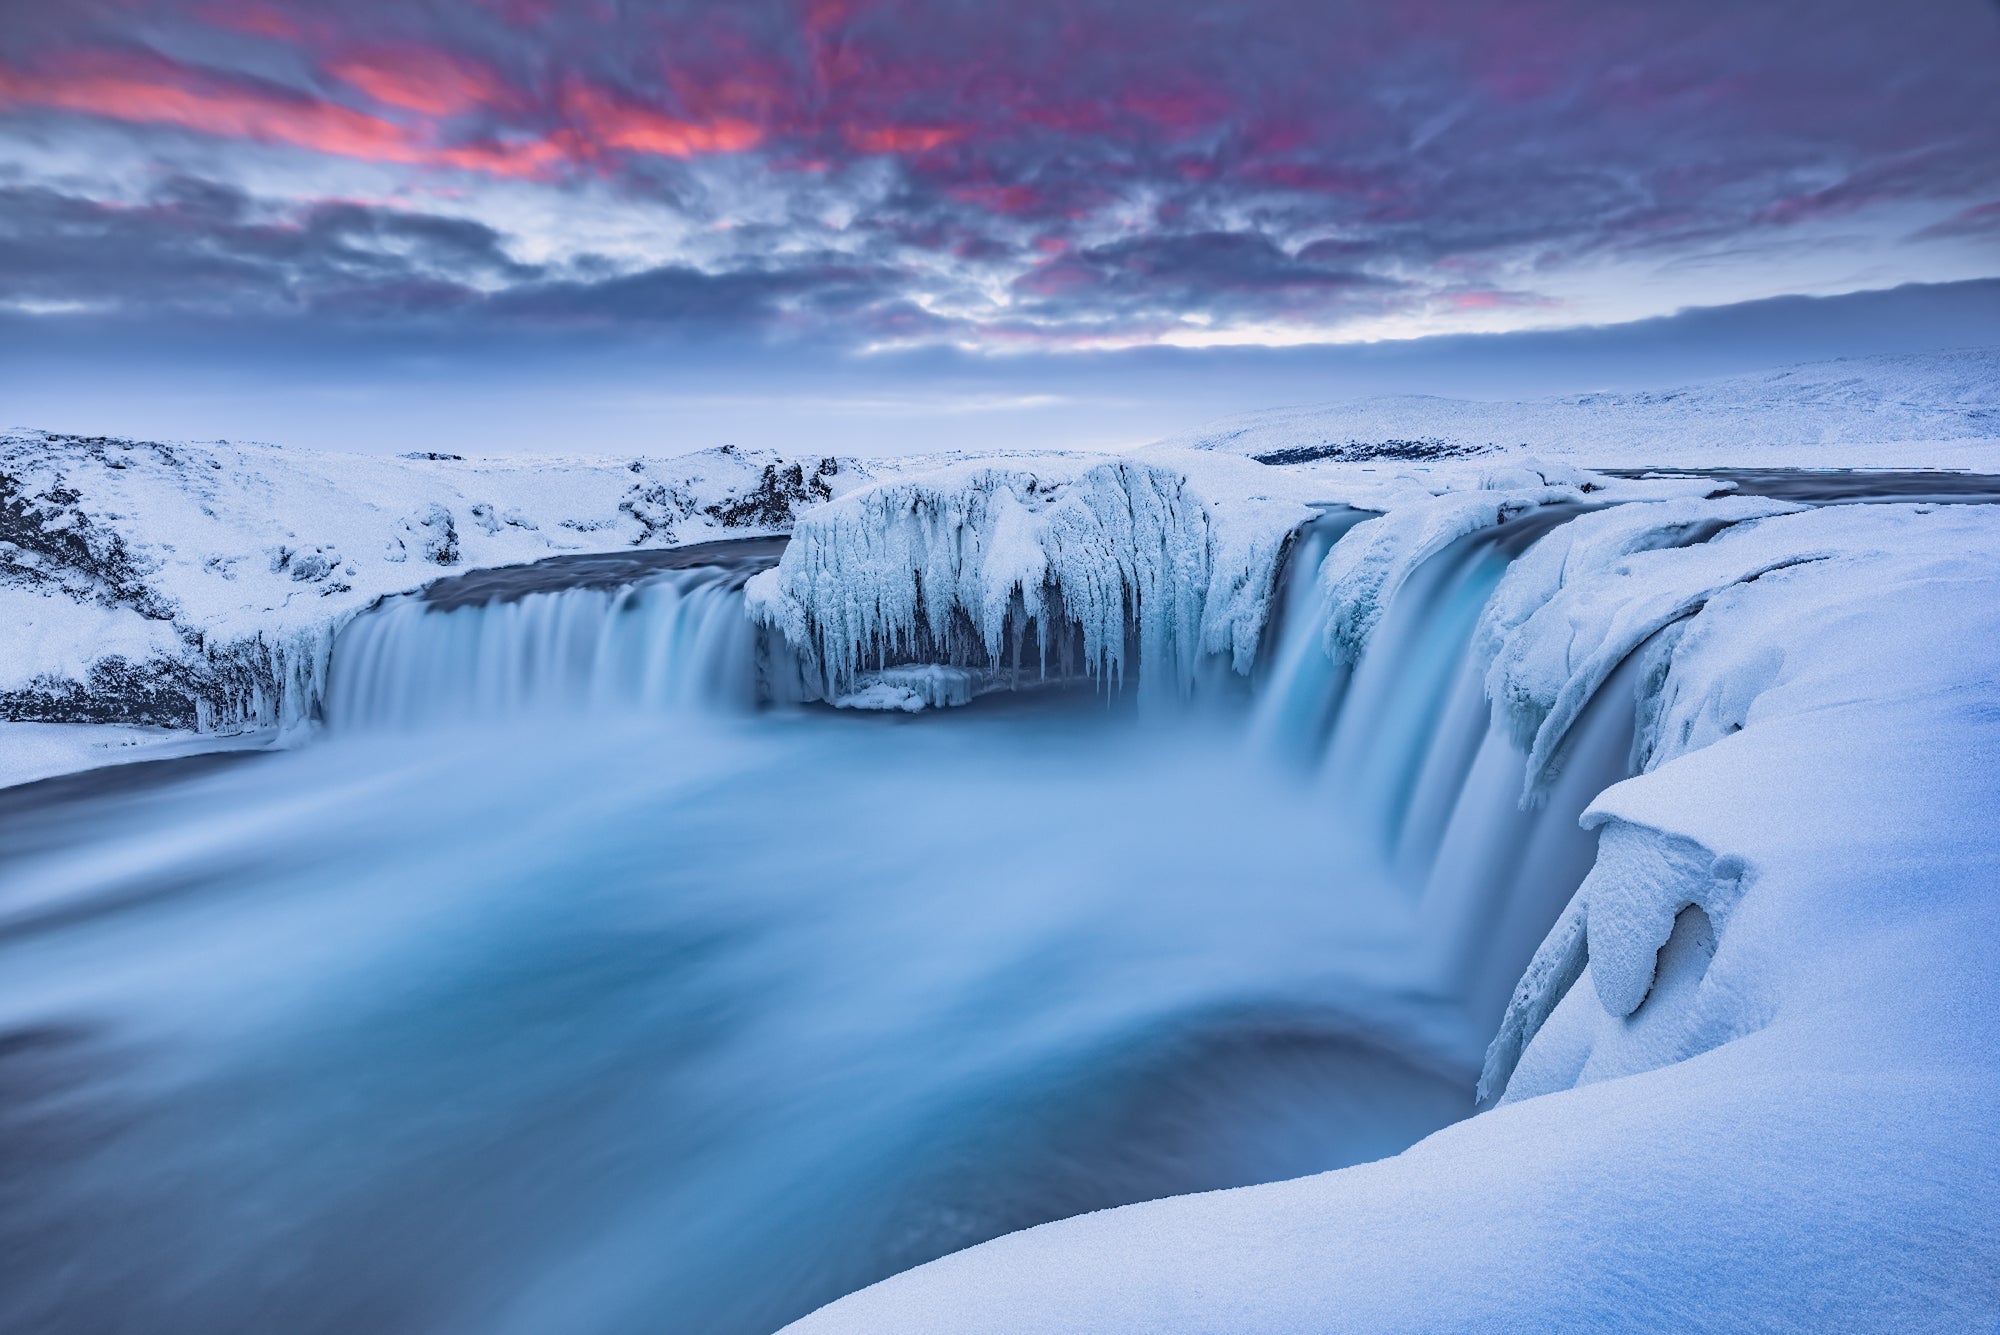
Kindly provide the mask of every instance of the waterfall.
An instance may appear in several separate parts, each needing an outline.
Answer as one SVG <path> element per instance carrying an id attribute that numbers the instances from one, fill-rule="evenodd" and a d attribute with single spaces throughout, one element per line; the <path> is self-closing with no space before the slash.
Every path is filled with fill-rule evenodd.
<path id="1" fill-rule="evenodd" d="M 587 584 L 478 599 L 441 598 L 434 590 L 391 598 L 357 617 L 334 642 L 324 710 L 331 728 L 390 727 L 536 713 L 618 709 L 658 711 L 747 708 L 757 701 L 758 634 L 744 613 L 741 567 L 708 565 L 661 571 L 607 587 Z"/>
<path id="2" fill-rule="evenodd" d="M 1356 852 L 1408 898 L 1419 983 L 1461 1006 L 1468 1043 L 1489 1035 L 1528 959 L 1590 868 L 1597 841 L 1577 824 L 1583 810 L 1605 787 L 1630 776 L 1634 705 L 1632 670 L 1623 667 L 1600 691 L 1569 740 L 1558 771 L 1536 803 L 1521 800 L 1526 755 L 1485 697 L 1486 662 L 1475 640 L 1481 614 L 1512 563 L 1543 537 L 1580 514 L 1580 506 L 1551 504 L 1459 539 L 1424 561 L 1392 597 L 1380 623 L 1356 658 L 1328 652 L 1326 631 L 1333 608 L 1312 577 L 1330 550 L 1369 515 L 1335 510 L 1306 528 L 1286 569 L 1281 617 L 1250 723 L 1252 746 L 1301 770 Z"/>
<path id="3" fill-rule="evenodd" d="M 1514 561 L 1588 507 L 1549 503 L 1450 542 L 1419 563 L 1389 598 L 1378 623 L 1357 652 L 1341 652 L 1327 636 L 1338 599 L 1315 578 L 1335 547 L 1374 517 L 1367 511 L 1331 506 L 1297 533 L 1283 565 L 1247 716 L 1252 748 L 1295 769 L 1337 825 L 1342 846 L 1407 900 L 1422 984 L 1462 1006 L 1468 1045 L 1490 1034 L 1524 965 L 1591 865 L 1596 844 L 1577 819 L 1598 792 L 1631 774 L 1634 691 L 1629 667 L 1614 675 L 1585 712 L 1536 802 L 1522 802 L 1525 753 L 1486 699 L 1487 656 L 1478 644 L 1479 619 Z M 558 558 L 509 571 L 478 572 L 384 601 L 347 625 L 333 646 L 323 713 L 333 729 L 406 729 L 420 724 L 596 710 L 730 711 L 810 696 L 801 667 L 780 636 L 745 615 L 744 582 L 774 556 L 773 551 Z"/>

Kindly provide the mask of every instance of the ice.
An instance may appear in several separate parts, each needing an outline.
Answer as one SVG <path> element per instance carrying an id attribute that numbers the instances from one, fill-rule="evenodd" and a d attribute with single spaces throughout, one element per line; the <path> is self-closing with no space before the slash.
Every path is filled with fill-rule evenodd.
<path id="1" fill-rule="evenodd" d="M 1707 493 L 1711 484 L 1673 480 L 1624 482 L 1557 464 L 1529 460 L 1515 465 L 1483 466 L 1469 473 L 1440 472 L 1440 482 L 1449 489 L 1432 499 L 1403 499 L 1385 514 L 1352 528 L 1333 549 L 1319 569 L 1318 581 L 1327 610 L 1324 648 L 1334 661 L 1353 661 L 1367 642 L 1395 594 L 1417 569 L 1456 541 L 1540 507 Z"/>
<path id="2" fill-rule="evenodd" d="M 986 682 L 984 675 L 969 669 L 933 664 L 898 665 L 861 676 L 855 683 L 856 689 L 831 701 L 837 708 L 915 713 L 928 709 L 957 707 L 969 704 Z"/>
<path id="3" fill-rule="evenodd" d="M 1240 675 L 1251 668 L 1285 543 L 1314 512 L 1298 500 L 1256 495 L 1258 473 L 1201 459 L 1202 479 L 1154 460 L 1049 458 L 1024 462 L 973 462 L 875 484 L 803 517 L 777 569 L 750 581 L 751 614 L 786 637 L 827 699 L 851 695 L 865 672 L 903 661 L 929 661 L 1045 675 L 1071 669 L 1115 685 L 1136 669 L 1143 689 L 1169 696 L 1191 694 L 1205 658 L 1219 658 Z M 1074 635 L 1081 661 L 1065 664 Z"/>
<path id="4" fill-rule="evenodd" d="M 1562 586 L 1530 614 L 1498 650 L 1488 674 L 1488 692 L 1516 736 L 1529 742 L 1527 783 L 1530 794 L 1545 779 L 1576 716 L 1613 669 L 1650 636 L 1695 611 L 1722 590 L 1810 562 L 1882 559 L 1911 531 L 1901 518 L 1913 513 L 1906 508 L 1836 506 L 1739 522 L 1711 540 L 1682 548 L 1643 550 L 1623 556 L 1615 543 L 1595 553 L 1602 565 L 1571 567 Z M 1947 507 L 1948 512 L 1963 515 L 1965 508 Z M 1507 609 L 1513 616 L 1525 599 Z"/>
<path id="5" fill-rule="evenodd" d="M 508 801 L 577 803 L 587 830 L 676 839 L 711 818 L 658 821 L 657 786 L 710 763 L 760 799 L 702 854 L 628 858 L 684 880 L 608 920 L 589 957 L 699 881 L 721 906 L 819 888 L 834 846 L 894 860 L 908 905 L 852 915 L 850 941 L 800 940 L 781 957 L 849 969 L 915 905 L 1038 1007 L 1087 993 L 1114 1011 L 1147 1000 L 1136 979 L 1235 1005 L 1283 969 L 1318 1009 L 1454 1078 L 1468 1094 L 1482 1043 L 1487 1111 L 1386 1160 L 1316 1177 L 1093 1214 L 999 1240 L 863 1291 L 802 1324 L 802 1330 L 1320 1331 L 1695 1326 L 1975 1329 L 2000 1309 L 1998 976 L 2000 835 L 2000 509 L 1932 504 L 1818 508 L 1709 495 L 1706 481 L 1629 483 L 1509 456 L 1316 473 L 1219 455 L 1021 456 L 884 469 L 878 477 L 735 454 L 522 467 L 452 458 L 338 461 L 251 447 L 14 438 L 4 446 L 13 527 L 0 594 L 13 688 L 77 691 L 89 707 L 146 709 L 180 691 L 199 727 L 309 723 L 342 625 L 388 699 L 433 715 L 486 696 L 585 699 L 719 665 L 739 688 L 765 665 L 735 604 L 592 589 L 440 613 L 388 595 L 453 569 L 797 523 L 795 542 L 747 596 L 804 659 L 814 692 L 842 707 L 929 712 L 1021 680 L 1074 673 L 1177 698 L 1254 667 L 1279 568 L 1321 503 L 1366 507 L 1319 564 L 1324 631 L 1299 644 L 1286 676 L 1303 695 L 1347 690 L 1345 710 L 1270 710 L 1275 726 L 1326 723 L 1314 787 L 1235 759 L 1158 771 L 1146 752 L 1056 788 L 1024 753 L 1001 793 L 978 788 L 987 751 L 934 737 L 931 767 L 906 774 L 888 738 L 929 732 L 844 719 L 745 720 L 724 764 L 670 733 L 601 725 L 567 773 L 620 776 L 604 813 L 591 782 L 550 785 L 532 753 L 509 757 Z M 468 950 L 496 923 L 485 868 L 542 827 L 494 815 L 483 780 L 426 743 L 381 803 L 348 811 L 371 836 L 399 821 L 427 846 L 442 813 L 492 830 L 457 885 Z M 939 1025 L 938 1048 L 896 1052 L 922 1081 L 948 1076 L 959 1014 L 994 1017 L 991 987 L 925 991 L 950 962 L 913 937 L 909 997 L 844 1023 L 839 1079 L 874 1077 L 867 1040 L 887 1014 Z M 874 745 L 870 783 L 845 796 L 843 843 L 762 841 L 764 877 L 743 889 L 744 828 L 843 799 L 783 756 L 846 753 Z M 1073 885 L 1110 884 L 1088 940 L 1138 943 L 1126 976 L 1058 932 L 995 954 L 1020 891 L 1067 924 Z M 176 754 L 188 732 L 78 736 L 12 732 L 36 773 L 111 743 Z M 753 1161 L 772 1193 L 722 1231 L 752 1254 L 815 1157 Z M 550 1292 L 645 1285 L 653 1219 Z M 1005 854 L 1004 892 L 939 897 L 935 868 L 989 865 L 957 818 L 974 810 Z M 319 796 L 279 794 L 289 839 L 313 853 Z M 360 750 L 276 773 L 339 773 L 366 792 L 379 766 Z M 242 995 L 279 997 L 292 961 L 258 956 Z M 1212 783 L 1256 839 L 1203 832 Z M 888 1140 L 824 1189 L 829 1201 L 895 1155 Z M 388 968 L 379 950 L 327 968 L 328 993 L 349 998 L 348 969 Z M 1165 883 L 1184 890 L 1195 931 L 1162 930 Z M 647 956 L 631 976 L 669 988 L 683 975 Z M 557 925 L 579 908 L 531 875 Z M 866 1122 L 877 1089 L 826 1103 Z M 1189 970 L 1190 942 L 1233 949 Z M 52 986 L 94 984 L 49 962 Z M 436 906 L 398 893 L 412 924 Z"/>
<path id="6" fill-rule="evenodd" d="M 1682 546 L 1706 540 L 1732 524 L 1804 509 L 1798 505 L 1757 497 L 1719 497 L 1625 504 L 1579 517 L 1546 535 L 1511 565 L 1483 612 L 1476 642 L 1482 658 L 1490 664 L 1504 642 L 1561 590 L 1574 573 L 1597 571 L 1637 552 Z"/>
<path id="7" fill-rule="evenodd" d="M 1356 660 L 1400 587 L 1422 564 L 1455 541 L 1542 505 L 1564 502 L 1580 503 L 1585 496 L 1572 482 L 1548 483 L 1538 476 L 1531 485 L 1495 489 L 1481 488 L 1447 494 L 1429 503 L 1400 510 L 1356 526 L 1330 551 L 1317 576 L 1329 612 L 1324 633 L 1325 652 L 1336 661 Z"/>

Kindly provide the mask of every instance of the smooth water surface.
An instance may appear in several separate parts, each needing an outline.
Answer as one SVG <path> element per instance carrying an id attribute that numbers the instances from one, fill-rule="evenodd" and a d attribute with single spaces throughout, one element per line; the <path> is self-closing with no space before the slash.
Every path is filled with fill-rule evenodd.
<path id="1" fill-rule="evenodd" d="M 355 736 L 101 795 L 16 791 L 0 812 L 0 1329 L 73 1332 L 762 1332 L 883 1275 L 1001 1232 L 1112 1203 L 1311 1172 L 1389 1154 L 1470 1110 L 1469 1074 L 1450 1007 L 1411 984 L 1412 908 L 1309 788 L 1198 727 L 1157 733 L 1091 700 L 912 720 L 597 713 L 491 729 Z"/>

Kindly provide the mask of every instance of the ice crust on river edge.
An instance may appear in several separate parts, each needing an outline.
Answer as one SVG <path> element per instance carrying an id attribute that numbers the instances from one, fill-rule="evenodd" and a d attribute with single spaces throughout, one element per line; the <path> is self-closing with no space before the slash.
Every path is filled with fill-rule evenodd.
<path id="1" fill-rule="evenodd" d="M 2000 1312 L 2000 1033 L 2000 975 L 1990 965 L 2000 934 L 2000 765 L 2000 512 L 1985 506 L 1884 505 L 1803 511 L 1758 501 L 1688 501 L 1619 507 L 1554 530 L 1490 601 L 1482 634 L 1501 721 L 1532 742 L 1523 780 L 1554 743 L 1543 739 L 1601 679 L 1608 656 L 1640 650 L 1639 775 L 1602 793 L 1585 819 L 1602 831 L 1598 862 L 1527 971 L 1489 1055 L 1485 1093 L 1500 1105 L 1389 1159 L 1316 1177 L 1125 1207 L 1017 1233 L 881 1282 L 794 1325 L 798 1332 L 1258 1332 L 1651 1329 L 1984 1330 Z M 1469 502 L 1458 494 L 1392 516 L 1413 534 L 1457 528 Z"/>

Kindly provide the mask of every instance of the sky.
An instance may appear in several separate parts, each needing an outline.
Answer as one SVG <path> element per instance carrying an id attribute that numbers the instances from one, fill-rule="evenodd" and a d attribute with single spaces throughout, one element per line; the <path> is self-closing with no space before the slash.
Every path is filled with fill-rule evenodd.
<path id="1" fill-rule="evenodd" d="M 360 450 L 483 441 L 495 448 L 838 444 L 844 449 L 1131 444 L 1225 411 L 1377 391 L 1514 395 L 1646 384 L 1843 353 L 2000 341 L 2000 6 L 1992 0 L 1674 0 L 1063 0 L 729 0 L 318 0 L 0 0 L 0 425 L 283 441 Z"/>

